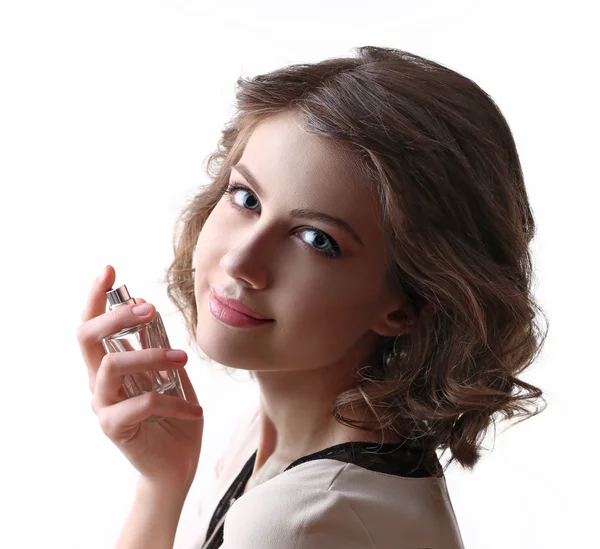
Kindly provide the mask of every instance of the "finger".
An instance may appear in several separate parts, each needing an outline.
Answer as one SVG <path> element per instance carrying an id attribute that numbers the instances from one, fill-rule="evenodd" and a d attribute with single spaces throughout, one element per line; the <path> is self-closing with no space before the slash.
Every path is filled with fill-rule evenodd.
<path id="1" fill-rule="evenodd" d="M 112 405 L 125 399 L 121 389 L 126 375 L 141 373 L 149 373 L 153 370 L 172 370 L 182 368 L 188 360 L 186 355 L 184 362 L 175 362 L 167 357 L 167 352 L 171 349 L 155 348 L 106 354 L 102 361 L 97 374 L 94 395 L 97 408 Z"/>
<path id="2" fill-rule="evenodd" d="M 90 291 L 83 311 L 81 317 L 82 322 L 85 322 L 104 313 L 106 309 L 106 292 L 112 289 L 115 279 L 115 269 L 110 265 L 106 265 L 99 277 L 95 280 Z"/>
<path id="3" fill-rule="evenodd" d="M 87 366 L 90 390 L 94 392 L 97 372 L 101 362 L 106 353 L 102 343 L 102 339 L 126 328 L 133 327 L 143 323 L 150 322 L 155 315 L 156 310 L 153 305 L 150 314 L 142 317 L 135 315 L 132 311 L 133 304 L 116 307 L 111 311 L 89 319 L 78 328 L 77 336 L 80 344 L 81 353 Z M 138 298 L 136 304 L 146 303 L 144 299 Z"/>
<path id="4" fill-rule="evenodd" d="M 183 390 L 186 400 L 193 403 L 199 403 L 198 398 L 185 368 L 183 368 L 178 371 L 180 377 Z"/>
<path id="5" fill-rule="evenodd" d="M 124 442 L 124 438 L 129 439 L 136 435 L 133 429 L 137 430 L 142 422 L 151 416 L 193 420 L 203 416 L 202 410 L 196 405 L 188 402 L 180 397 L 149 392 L 125 400 L 110 406 L 104 407 L 98 410 L 97 415 L 103 432 L 112 440 L 119 443 Z"/>
<path id="6" fill-rule="evenodd" d="M 82 325 L 78 326 L 77 337 L 84 360 L 88 368 L 88 374 L 90 390 L 93 392 L 97 367 L 92 367 L 97 364 L 98 366 L 105 352 L 100 342 L 93 340 L 86 334 L 83 338 L 81 333 L 84 325 L 91 319 L 100 316 L 106 312 L 106 292 L 112 289 L 115 279 L 115 273 L 114 268 L 110 265 L 106 265 L 99 277 L 95 280 L 89 293 L 81 317 Z"/>

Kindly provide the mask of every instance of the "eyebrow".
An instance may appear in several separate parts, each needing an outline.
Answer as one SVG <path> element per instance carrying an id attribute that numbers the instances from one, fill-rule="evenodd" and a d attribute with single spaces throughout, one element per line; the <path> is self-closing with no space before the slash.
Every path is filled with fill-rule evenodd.
<path id="1" fill-rule="evenodd" d="M 330 224 L 349 234 L 354 240 L 362 246 L 364 245 L 361 239 L 351 226 L 345 221 L 337 217 L 310 209 L 302 208 L 298 208 L 290 211 L 292 216 Z M 255 187 L 260 194 L 264 194 L 261 186 L 249 170 L 248 167 L 241 163 L 230 166 L 237 171 L 250 183 Z"/>

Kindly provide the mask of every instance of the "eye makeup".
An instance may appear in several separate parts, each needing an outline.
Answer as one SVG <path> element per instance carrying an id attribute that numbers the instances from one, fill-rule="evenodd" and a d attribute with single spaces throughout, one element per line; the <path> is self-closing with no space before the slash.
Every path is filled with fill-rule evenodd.
<path id="1" fill-rule="evenodd" d="M 297 230 L 296 233 L 308 233 L 314 235 L 310 243 L 301 238 L 300 241 L 305 247 L 323 257 L 330 259 L 335 259 L 342 256 L 341 251 L 335 240 L 321 230 L 311 227 L 304 227 Z M 236 209 L 241 211 L 250 213 L 257 210 L 247 208 L 239 204 L 235 200 L 235 196 L 238 191 L 243 191 L 248 193 L 253 197 L 257 204 L 260 204 L 257 197 L 251 189 L 245 185 L 237 183 L 230 183 L 225 192 L 228 202 Z M 318 247 L 311 245 L 316 243 Z"/>

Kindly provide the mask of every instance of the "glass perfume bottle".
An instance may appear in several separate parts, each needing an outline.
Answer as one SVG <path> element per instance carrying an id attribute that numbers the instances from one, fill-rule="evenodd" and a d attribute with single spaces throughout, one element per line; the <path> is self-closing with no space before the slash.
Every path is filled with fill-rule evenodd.
<path id="1" fill-rule="evenodd" d="M 102 339 L 102 345 L 107 353 L 122 352 L 152 348 L 171 348 L 168 338 L 160 313 L 157 311 L 152 321 L 119 331 Z M 181 397 L 186 400 L 178 370 L 151 370 L 125 376 L 123 386 L 128 396 L 132 397 L 151 391 Z M 130 296 L 126 286 L 122 285 L 117 289 L 106 292 L 110 310 L 126 304 L 136 304 L 135 299 Z M 145 421 L 150 422 L 158 421 L 161 417 L 151 416 Z"/>

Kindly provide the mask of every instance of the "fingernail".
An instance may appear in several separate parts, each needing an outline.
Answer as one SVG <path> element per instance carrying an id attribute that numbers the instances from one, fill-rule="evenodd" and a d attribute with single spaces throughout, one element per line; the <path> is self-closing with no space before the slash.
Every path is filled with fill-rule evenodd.
<path id="1" fill-rule="evenodd" d="M 170 350 L 165 353 L 167 359 L 174 362 L 184 362 L 186 358 L 186 354 L 184 351 L 176 350 Z"/>
<path id="2" fill-rule="evenodd" d="M 132 308 L 132 312 L 137 315 L 140 316 L 145 316 L 149 314 L 152 310 L 152 306 L 151 305 L 147 303 L 143 303 L 143 304 L 136 305 Z"/>

